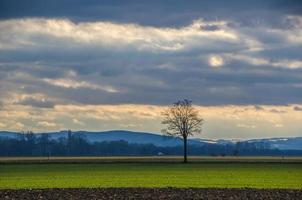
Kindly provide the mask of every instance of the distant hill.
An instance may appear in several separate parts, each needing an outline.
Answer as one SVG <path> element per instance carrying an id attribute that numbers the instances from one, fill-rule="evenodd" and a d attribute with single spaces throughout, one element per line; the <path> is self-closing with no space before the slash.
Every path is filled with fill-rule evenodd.
<path id="1" fill-rule="evenodd" d="M 136 132 L 121 130 L 113 130 L 111 131 L 96 132 L 80 131 L 73 132 L 72 131 L 73 135 L 84 137 L 90 142 L 117 141 L 121 140 L 126 141 L 129 143 L 144 144 L 153 144 L 160 147 L 169 147 L 178 146 L 182 145 L 182 139 L 169 136 L 165 136 L 157 134 L 141 132 Z M 257 139 L 247 140 L 244 142 L 259 144 L 268 144 L 272 149 L 289 150 L 302 150 L 302 137 L 290 137 L 288 138 L 279 138 Z M 218 140 L 196 139 L 189 139 L 188 141 L 189 145 L 202 146 L 206 144 L 210 144 L 225 145 L 229 144 L 230 145 L 236 143 L 232 140 Z M 58 132 L 52 132 L 48 133 L 51 139 L 56 140 L 60 138 L 67 138 L 67 131 L 62 131 Z M 0 131 L 0 138 L 17 138 L 21 136 L 19 133 L 13 132 L 4 131 Z M 37 137 L 40 137 L 42 133 L 36 133 Z"/>
<path id="2" fill-rule="evenodd" d="M 11 139 L 15 138 L 19 138 L 17 137 L 21 134 L 20 133 L 14 132 L 4 131 L 0 131 L 0 139 L 3 138 L 13 138 Z"/>
<path id="3" fill-rule="evenodd" d="M 286 150 L 302 150 L 302 137 L 290 137 L 288 138 L 275 138 L 261 139 L 257 139 L 249 140 L 246 142 L 259 143 L 265 143 L 269 144 L 272 149 L 277 148 L 275 149 Z"/>
<path id="4" fill-rule="evenodd" d="M 169 147 L 182 145 L 183 141 L 179 138 L 169 136 L 165 136 L 157 134 L 148 133 L 140 132 L 136 132 L 120 130 L 111 130 L 113 131 L 96 132 L 80 131 L 72 132 L 72 134 L 76 136 L 80 136 L 86 138 L 90 142 L 119 141 L 121 140 L 129 142 L 127 143 L 146 144 L 153 144 L 156 146 Z M 51 139 L 67 138 L 69 132 L 65 131 L 61 131 L 59 132 L 52 132 L 48 133 Z M 13 138 L 18 138 L 21 134 L 13 132 L 0 131 L 0 137 Z M 187 142 L 192 145 L 204 145 L 204 142 L 197 140 L 191 139 Z M 40 137 L 42 133 L 36 133 L 37 137 Z"/>

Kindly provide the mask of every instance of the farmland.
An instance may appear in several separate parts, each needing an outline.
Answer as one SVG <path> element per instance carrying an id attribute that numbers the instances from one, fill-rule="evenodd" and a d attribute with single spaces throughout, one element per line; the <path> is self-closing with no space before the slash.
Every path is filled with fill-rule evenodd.
<path id="1" fill-rule="evenodd" d="M 156 188 L 171 187 L 184 188 L 188 187 L 193 188 L 265 188 L 302 189 L 302 164 L 299 159 L 294 159 L 298 162 L 276 162 L 276 159 L 271 162 L 264 162 L 265 160 L 255 162 L 255 159 L 251 159 L 249 163 L 247 159 L 239 162 L 228 162 L 217 159 L 210 162 L 194 162 L 187 164 L 167 162 L 127 162 L 115 163 L 117 162 L 77 163 L 73 162 L 65 163 L 61 159 L 61 163 L 56 162 L 39 164 L 34 162 L 21 162 L 17 164 L 2 159 L 0 167 L 0 189 L 41 188 L 90 188 L 133 187 L 141 187 Z M 87 158 L 87 161 L 92 160 Z"/>

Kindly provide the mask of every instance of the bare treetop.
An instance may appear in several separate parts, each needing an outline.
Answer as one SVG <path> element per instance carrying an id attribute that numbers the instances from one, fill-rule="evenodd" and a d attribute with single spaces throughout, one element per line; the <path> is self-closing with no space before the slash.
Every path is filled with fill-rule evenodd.
<path id="1" fill-rule="evenodd" d="M 202 129 L 203 119 L 199 117 L 198 111 L 192 106 L 192 101 L 185 99 L 184 100 L 176 102 L 170 107 L 166 110 L 163 113 L 164 121 L 163 119 L 162 124 L 167 125 L 167 128 L 162 130 L 163 133 L 174 136 L 185 137 L 191 136 L 195 134 L 201 133 Z"/>
<path id="2" fill-rule="evenodd" d="M 187 140 L 188 136 L 191 136 L 198 133 L 201 133 L 202 128 L 203 120 L 199 115 L 197 110 L 192 106 L 192 102 L 186 99 L 184 99 L 184 100 L 176 102 L 162 113 L 164 118 L 162 122 L 165 126 L 166 124 L 167 128 L 162 130 L 162 132 L 168 135 L 180 137 L 183 139 L 184 145 L 184 161 L 186 164 L 187 160 Z"/>

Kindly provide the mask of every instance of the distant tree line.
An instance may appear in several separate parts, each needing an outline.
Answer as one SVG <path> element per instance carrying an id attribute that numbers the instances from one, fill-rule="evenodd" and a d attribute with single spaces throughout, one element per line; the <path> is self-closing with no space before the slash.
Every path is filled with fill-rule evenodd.
<path id="1" fill-rule="evenodd" d="M 134 144 L 123 141 L 99 142 L 90 143 L 84 136 L 74 135 L 69 131 L 68 136 L 56 139 L 51 139 L 48 134 L 43 134 L 38 137 L 33 133 L 31 132 L 20 134 L 18 138 L 11 139 L 5 138 L 0 139 L 0 156 L 77 156 L 145 156 L 168 155 L 183 155 L 183 146 L 167 147 L 159 147 L 152 144 Z M 244 142 L 236 142 L 238 143 L 225 145 L 211 144 L 206 144 L 202 146 L 188 145 L 188 154 L 191 155 L 224 156 L 255 156 L 259 155 L 274 156 L 291 156 L 302 155 L 302 151 L 297 151 L 291 150 L 283 151 L 276 149 L 271 149 L 267 144 Z"/>

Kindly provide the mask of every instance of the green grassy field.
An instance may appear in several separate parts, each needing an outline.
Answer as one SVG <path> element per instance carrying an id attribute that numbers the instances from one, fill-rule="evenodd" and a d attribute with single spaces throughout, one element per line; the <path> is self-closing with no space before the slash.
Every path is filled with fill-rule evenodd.
<path id="1" fill-rule="evenodd" d="M 83 164 L 4 164 L 0 165 L 0 189 L 8 188 L 12 189 L 23 188 L 76 188 L 83 187 L 87 188 L 96 187 L 198 187 L 207 188 L 211 187 L 224 188 L 240 188 L 244 187 L 259 188 L 285 188 L 302 189 L 302 163 L 292 163 L 191 163 L 187 164 L 173 163 L 115 163 Z"/>

